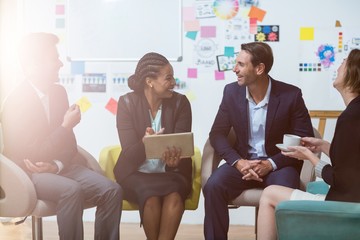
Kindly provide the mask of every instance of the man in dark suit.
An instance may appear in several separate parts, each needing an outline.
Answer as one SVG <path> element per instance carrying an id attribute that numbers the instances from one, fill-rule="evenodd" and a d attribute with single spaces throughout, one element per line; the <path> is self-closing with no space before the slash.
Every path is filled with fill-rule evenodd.
<path id="1" fill-rule="evenodd" d="M 80 121 L 81 115 L 78 105 L 69 106 L 67 95 L 65 90 L 62 86 L 57 84 L 59 70 L 63 65 L 59 58 L 56 46 L 58 39 L 55 35 L 46 33 L 33 33 L 26 36 L 21 42 L 19 52 L 20 61 L 23 68 L 26 79 L 18 85 L 5 101 L 2 114 L 2 123 L 4 142 L 4 155 L 15 161 L 29 176 L 33 182 L 39 199 L 56 202 L 57 208 L 57 218 L 60 240 L 83 240 L 83 229 L 82 216 L 85 202 L 97 207 L 95 223 L 95 239 L 106 239 L 119 240 L 119 226 L 121 214 L 122 191 L 118 184 L 84 166 L 84 161 L 77 152 L 77 144 L 73 129 Z"/>
<path id="2" fill-rule="evenodd" d="M 273 79 L 268 75 L 273 63 L 273 55 L 270 46 L 261 42 L 256 42 L 241 45 L 241 50 L 236 59 L 236 64 L 233 70 L 237 76 L 237 82 L 226 85 L 223 94 L 223 98 L 209 135 L 211 144 L 215 150 L 226 162 L 212 173 L 204 188 L 205 206 L 204 239 L 215 240 L 227 239 L 227 235 L 229 224 L 228 202 L 241 194 L 244 190 L 254 188 L 262 188 L 273 184 L 287 186 L 293 188 L 299 188 L 302 162 L 284 156 L 276 146 L 277 143 L 282 143 L 283 135 L 289 133 L 301 136 L 313 136 L 312 124 L 306 107 L 303 100 L 301 90 L 296 87 Z M 236 141 L 234 146 L 230 145 L 227 139 L 228 133 L 232 127 L 236 135 Z"/>

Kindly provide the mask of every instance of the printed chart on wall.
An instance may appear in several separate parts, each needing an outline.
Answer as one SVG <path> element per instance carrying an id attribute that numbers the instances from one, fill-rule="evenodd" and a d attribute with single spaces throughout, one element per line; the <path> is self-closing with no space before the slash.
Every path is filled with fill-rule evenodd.
<path id="1" fill-rule="evenodd" d="M 337 69 L 353 48 L 360 48 L 360 34 L 358 29 L 345 28 L 337 26 L 332 28 L 308 27 L 300 28 L 300 38 L 298 72 L 299 70 L 300 81 L 301 87 L 304 93 L 309 92 L 313 92 L 316 88 L 319 94 L 316 98 L 309 99 L 309 105 L 313 109 L 343 109 L 344 105 L 338 92 L 334 89 L 332 84 L 337 75 Z M 341 25 L 338 21 L 337 24 Z"/>

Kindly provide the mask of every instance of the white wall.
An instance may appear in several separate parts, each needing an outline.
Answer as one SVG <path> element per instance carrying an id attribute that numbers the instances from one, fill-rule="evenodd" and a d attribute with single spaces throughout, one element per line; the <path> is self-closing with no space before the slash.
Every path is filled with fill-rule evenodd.
<path id="1" fill-rule="evenodd" d="M 343 27 L 344 33 L 350 33 L 345 37 L 350 41 L 355 37 L 359 37 L 359 32 L 353 30 L 359 26 L 360 16 L 357 12 L 360 6 L 360 2 L 356 0 L 342 1 L 336 0 L 298 1 L 276 0 L 259 1 L 258 7 L 266 11 L 264 20 L 257 24 L 264 25 L 280 25 L 280 41 L 270 43 L 273 49 L 275 57 L 275 62 L 270 75 L 275 78 L 298 86 L 302 88 L 306 104 L 310 110 L 340 110 L 344 108 L 340 97 L 331 86 L 332 77 L 336 71 L 336 64 L 340 61 L 340 57 L 331 68 L 325 69 L 320 73 L 299 73 L 298 68 L 299 62 L 311 62 L 316 61 L 314 46 L 318 43 L 336 43 L 331 34 L 326 34 L 340 30 L 334 28 L 336 20 L 340 20 Z M 219 81 L 214 81 L 214 71 L 217 65 L 205 66 L 196 64 L 200 52 L 197 49 L 200 39 L 199 32 L 195 41 L 185 37 L 184 31 L 183 48 L 183 62 L 173 62 L 175 76 L 186 83 L 188 88 L 180 91 L 190 96 L 193 114 L 193 130 L 195 138 L 195 145 L 202 150 L 222 96 L 222 91 L 225 84 L 235 81 L 234 73 L 230 71 L 225 71 L 225 80 Z M 111 84 L 111 79 L 107 79 L 107 93 L 83 93 L 81 89 L 81 76 L 77 76 L 74 84 L 66 85 L 71 103 L 75 102 L 84 95 L 90 100 L 92 107 L 83 114 L 81 122 L 75 129 L 79 145 L 81 145 L 96 157 L 104 146 L 118 144 L 118 138 L 115 123 L 115 116 L 108 111 L 104 107 L 111 96 L 117 100 L 120 95 L 126 92 L 127 88 L 118 88 Z M 54 28 L 54 6 L 65 1 L 57 0 L 33 0 L 25 2 L 23 10 L 23 32 L 36 31 L 50 31 L 58 34 L 63 42 L 66 34 L 66 29 Z M 201 26 L 213 25 L 217 27 L 217 37 L 210 40 L 214 42 L 214 52 L 207 60 L 214 60 L 216 56 L 223 54 L 224 46 L 234 46 L 236 51 L 244 40 L 234 41 L 227 41 L 224 36 L 234 25 L 234 20 L 227 21 L 216 18 L 198 19 Z M 105 73 L 109 76 L 115 73 L 128 75 L 134 71 L 136 62 L 85 62 L 85 73 Z M 254 208 L 242 207 L 237 210 L 230 210 L 231 223 L 254 225 Z M 203 200 L 201 195 L 199 207 L 196 211 L 186 211 L 183 218 L 182 223 L 202 224 L 204 215 Z M 315 27 L 315 40 L 306 42 L 299 40 L 299 27 Z M 138 213 L 123 211 L 122 222 L 139 222 Z M 187 78 L 187 68 L 198 68 L 198 79 Z M 335 122 L 329 122 L 325 135 L 325 139 L 331 139 Z M 211 1 L 183 0 L 183 6 L 187 7 Z M 85 211 L 85 219 L 94 220 L 94 209 Z M 61 74 L 69 74 L 71 66 L 64 58 L 65 65 Z M 247 19 L 244 13 L 249 9 L 241 6 L 238 15 L 242 14 L 240 19 Z M 59 47 L 60 52 L 65 52 L 66 43 L 62 42 Z M 7 9 L 2 9 L 1 15 Z M 8 2 L 12 0 L 1 0 Z M 1 84 L 5 84 L 3 79 Z"/>

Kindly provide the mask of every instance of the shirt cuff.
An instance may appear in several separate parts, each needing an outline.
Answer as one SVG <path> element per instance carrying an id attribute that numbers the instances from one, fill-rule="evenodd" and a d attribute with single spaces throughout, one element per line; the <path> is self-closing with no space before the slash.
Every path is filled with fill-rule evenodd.
<path id="1" fill-rule="evenodd" d="M 240 160 L 238 159 L 234 161 L 231 165 L 231 166 L 235 167 L 236 163 Z"/>
<path id="2" fill-rule="evenodd" d="M 266 159 L 270 162 L 273 168 L 273 170 L 271 171 L 273 171 L 277 170 L 277 166 L 274 161 L 270 158 Z"/>
<path id="3" fill-rule="evenodd" d="M 318 177 L 322 178 L 322 170 L 324 167 L 325 166 L 329 164 L 329 163 L 326 162 L 322 160 L 321 160 L 316 164 L 315 169 L 315 173 L 316 177 Z"/>
<path id="4" fill-rule="evenodd" d="M 56 165 L 57 165 L 58 169 L 58 170 L 56 174 L 59 174 L 62 170 L 64 167 L 63 163 L 61 161 L 57 160 L 53 160 Z"/>

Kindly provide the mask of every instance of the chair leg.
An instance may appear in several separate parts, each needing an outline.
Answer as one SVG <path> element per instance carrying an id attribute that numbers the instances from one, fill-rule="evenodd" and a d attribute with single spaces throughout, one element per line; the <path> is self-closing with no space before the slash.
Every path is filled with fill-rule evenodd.
<path id="1" fill-rule="evenodd" d="M 255 207 L 255 239 L 257 240 L 257 223 L 258 215 L 259 207 Z"/>
<path id="2" fill-rule="evenodd" d="M 32 240 L 43 240 L 42 221 L 42 218 L 40 217 L 32 216 Z"/>

